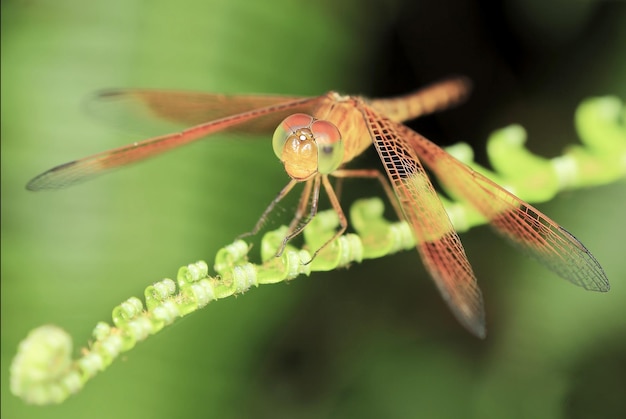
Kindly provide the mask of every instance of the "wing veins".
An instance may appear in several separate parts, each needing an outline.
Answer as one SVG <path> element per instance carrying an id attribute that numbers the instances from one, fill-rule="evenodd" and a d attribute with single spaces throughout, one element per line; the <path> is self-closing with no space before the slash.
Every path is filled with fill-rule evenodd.
<path id="1" fill-rule="evenodd" d="M 535 208 L 461 162 L 424 137 L 406 127 L 402 127 L 402 132 L 425 163 L 446 187 L 481 213 L 498 232 L 525 253 L 536 259 L 561 277 L 588 290 L 608 292 L 610 286 L 605 273 L 597 260 L 581 242 L 555 222 Z"/>
<path id="2" fill-rule="evenodd" d="M 155 156 L 171 149 L 196 141 L 214 133 L 231 129 L 261 118 L 270 117 L 276 126 L 285 115 L 303 109 L 308 109 L 323 100 L 327 96 L 319 96 L 292 101 L 253 110 L 207 122 L 176 133 L 155 137 L 96 154 L 55 167 L 33 178 L 27 185 L 27 189 L 32 190 L 53 189 L 64 188 L 102 174 L 118 167 L 123 166 Z"/>
<path id="3" fill-rule="evenodd" d="M 399 133 L 400 125 L 384 117 L 364 104 L 361 109 L 371 137 L 391 182 L 405 217 L 415 236 L 418 250 L 427 269 L 444 298 L 457 318 L 466 328 L 479 337 L 484 337 L 486 332 L 482 296 L 472 269 L 460 240 L 451 223 L 435 190 L 412 147 Z"/>

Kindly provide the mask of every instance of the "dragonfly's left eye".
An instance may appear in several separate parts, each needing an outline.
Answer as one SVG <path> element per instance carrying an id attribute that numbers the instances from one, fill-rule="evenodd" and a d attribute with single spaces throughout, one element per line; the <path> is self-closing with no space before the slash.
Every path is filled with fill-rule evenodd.
<path id="1" fill-rule="evenodd" d="M 323 120 L 317 120 L 311 125 L 311 129 L 318 151 L 318 171 L 323 174 L 327 174 L 331 173 L 339 167 L 343 159 L 344 150 L 341 135 L 337 127 L 331 122 Z"/>

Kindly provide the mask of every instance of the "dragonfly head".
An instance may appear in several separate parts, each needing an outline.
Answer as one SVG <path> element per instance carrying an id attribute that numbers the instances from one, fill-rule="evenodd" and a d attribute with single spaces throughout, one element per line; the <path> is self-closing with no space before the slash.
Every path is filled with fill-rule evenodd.
<path id="1" fill-rule="evenodd" d="M 299 113 L 287 117 L 276 129 L 273 138 L 273 148 L 276 155 L 284 164 L 285 169 L 291 178 L 298 181 L 306 181 L 318 173 L 328 174 L 337 169 L 342 162 L 344 150 L 341 135 L 338 129 L 333 123 L 323 120 L 318 120 L 309 115 Z"/>

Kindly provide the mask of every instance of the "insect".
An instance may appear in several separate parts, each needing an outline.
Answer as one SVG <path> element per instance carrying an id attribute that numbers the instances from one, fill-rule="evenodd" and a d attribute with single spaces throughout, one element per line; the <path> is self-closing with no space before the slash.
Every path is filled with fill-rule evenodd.
<path id="1" fill-rule="evenodd" d="M 470 89 L 469 79 L 458 77 L 448 79 L 401 97 L 372 100 L 356 96 L 343 96 L 333 91 L 318 97 L 303 97 L 207 94 L 151 90 L 113 90 L 101 92 L 98 99 L 124 106 L 138 107 L 159 118 L 192 125 L 183 131 L 145 140 L 54 167 L 31 180 L 26 187 L 31 190 L 63 188 L 119 167 L 148 158 L 221 131 L 273 134 L 273 149 L 291 179 L 272 202 L 253 231 L 257 232 L 265 216 L 296 184 L 304 182 L 304 189 L 284 243 L 298 235 L 317 212 L 320 190 L 324 189 L 334 210 L 339 215 L 340 225 L 333 239 L 344 233 L 349 225 L 328 177 L 359 177 L 380 179 L 399 215 L 410 224 L 421 259 L 443 297 L 460 323 L 477 336 L 484 337 L 486 333 L 482 296 L 476 278 L 460 240 L 422 164 L 426 166 L 446 188 L 480 212 L 501 235 L 565 279 L 588 290 L 609 291 L 609 282 L 600 264 L 581 242 L 563 228 L 539 211 L 456 159 L 442 149 L 400 122 L 441 110 L 463 101 Z M 370 145 L 374 146 L 385 168 L 387 178 L 376 170 L 348 170 L 343 166 L 366 150 Z"/>

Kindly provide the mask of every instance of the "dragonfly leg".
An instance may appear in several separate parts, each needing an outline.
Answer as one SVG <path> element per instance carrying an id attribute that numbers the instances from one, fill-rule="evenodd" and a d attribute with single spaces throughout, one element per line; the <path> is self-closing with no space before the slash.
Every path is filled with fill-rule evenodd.
<path id="1" fill-rule="evenodd" d="M 295 230 L 297 226 L 303 217 L 309 205 L 309 200 L 311 195 L 311 191 L 314 183 L 311 179 L 310 181 L 306 181 L 305 186 L 303 190 L 294 216 L 288 227 L 288 235 Z"/>
<path id="2" fill-rule="evenodd" d="M 274 208 L 293 188 L 298 182 L 296 180 L 292 179 L 279 193 L 274 199 L 268 206 L 263 213 L 251 231 L 241 234 L 236 238 L 239 239 L 257 234 L 263 226 L 266 221 L 268 216 Z"/>
<path id="3" fill-rule="evenodd" d="M 364 178 L 377 179 L 382 186 L 385 192 L 397 215 L 399 220 L 404 220 L 404 217 L 399 205 L 398 201 L 391 187 L 387 178 L 380 171 L 373 169 L 365 169 L 347 170 L 341 169 L 333 172 L 332 176 L 342 179 L 343 178 Z"/>
<path id="4" fill-rule="evenodd" d="M 343 189 L 343 182 L 344 178 L 342 177 L 336 176 L 336 179 L 334 185 L 334 192 L 340 202 Z"/>
<path id="5" fill-rule="evenodd" d="M 329 180 L 327 175 L 321 176 L 323 185 L 325 189 L 331 204 L 339 219 L 340 228 L 335 233 L 335 234 L 320 247 L 314 252 L 310 260 L 304 263 L 304 265 L 311 263 L 319 253 L 321 251 L 328 245 L 337 239 L 346 231 L 348 224 L 347 219 L 342 209 L 338 199 Z"/>
<path id="6" fill-rule="evenodd" d="M 276 255 L 277 257 L 281 256 L 288 242 L 295 237 L 300 234 L 315 216 L 318 210 L 320 185 L 320 176 L 316 176 L 313 180 L 307 181 L 297 209 L 296 214 L 289 226 L 289 228 L 281 246 Z M 305 210 L 308 206 L 308 202 L 312 191 L 313 193 L 309 214 L 305 220 L 301 222 Z"/>

